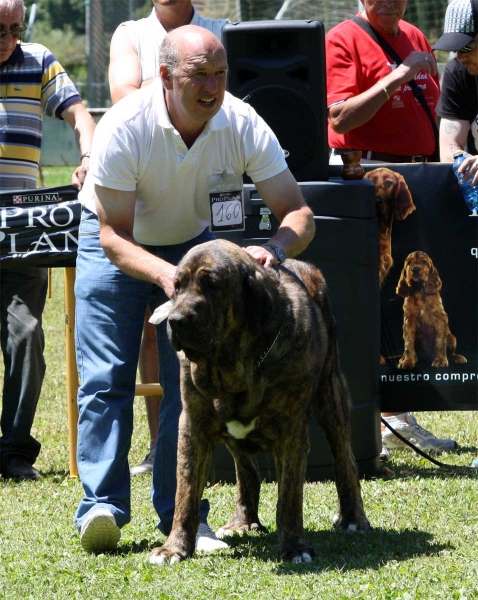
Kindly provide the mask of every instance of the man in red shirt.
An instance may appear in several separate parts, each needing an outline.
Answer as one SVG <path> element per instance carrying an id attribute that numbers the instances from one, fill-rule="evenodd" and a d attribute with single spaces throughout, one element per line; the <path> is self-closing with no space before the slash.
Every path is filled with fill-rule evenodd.
<path id="1" fill-rule="evenodd" d="M 437 66 L 430 45 L 422 32 L 412 25 L 402 20 L 408 0 L 362 0 L 363 10 L 356 18 L 365 20 L 389 44 L 402 60 L 399 66 L 365 30 L 353 20 L 348 20 L 331 29 L 326 36 L 327 100 L 329 121 L 328 140 L 332 150 L 330 164 L 342 164 L 341 151 L 351 149 L 362 151 L 362 162 L 374 163 L 381 162 L 394 163 L 419 162 L 429 159 L 435 150 L 436 140 L 433 125 L 424 108 L 416 98 L 409 84 L 413 79 L 420 88 L 434 118 L 440 93 Z M 456 447 L 454 440 L 437 438 L 419 425 L 412 414 L 394 412 L 381 415 L 400 434 L 424 450 L 449 450 Z M 382 458 L 387 458 L 390 450 L 407 446 L 382 424 Z"/>
<path id="2" fill-rule="evenodd" d="M 362 0 L 363 10 L 357 17 L 369 23 L 397 53 L 403 62 L 399 65 L 353 20 L 348 20 L 331 29 L 326 36 L 327 80 L 327 100 L 329 120 L 328 134 L 329 146 L 333 149 L 331 163 L 341 163 L 340 151 L 346 149 L 361 150 L 363 159 L 388 162 L 415 162 L 431 156 L 435 149 L 435 137 L 432 124 L 423 107 L 415 97 L 409 83 L 413 78 L 422 91 L 434 117 L 439 95 L 439 80 L 436 62 L 427 39 L 419 29 L 402 20 L 408 0 Z"/>

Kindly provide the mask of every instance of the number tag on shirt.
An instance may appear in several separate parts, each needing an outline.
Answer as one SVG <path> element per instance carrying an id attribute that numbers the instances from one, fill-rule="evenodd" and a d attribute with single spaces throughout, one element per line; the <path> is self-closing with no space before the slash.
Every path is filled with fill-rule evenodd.
<path id="1" fill-rule="evenodd" d="M 223 174 L 210 177 L 209 187 L 210 209 L 210 232 L 217 232 L 241 231 L 245 230 L 245 226 L 243 186 L 242 176 L 238 176 L 234 174 L 229 175 Z"/>

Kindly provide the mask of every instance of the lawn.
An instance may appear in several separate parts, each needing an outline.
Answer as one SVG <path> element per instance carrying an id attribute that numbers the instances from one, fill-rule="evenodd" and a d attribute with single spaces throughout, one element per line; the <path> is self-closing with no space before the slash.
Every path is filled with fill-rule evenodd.
<path id="1" fill-rule="evenodd" d="M 260 515 L 269 532 L 232 540 L 230 549 L 214 555 L 201 555 L 175 566 L 159 567 L 147 564 L 148 551 L 165 538 L 156 528 L 156 516 L 150 500 L 151 476 L 132 478 L 132 521 L 123 530 L 117 554 L 94 556 L 83 553 L 72 518 L 83 491 L 79 480 L 68 477 L 68 443 L 66 411 L 63 269 L 53 269 L 51 295 L 44 314 L 47 373 L 35 421 L 34 434 L 42 443 L 42 451 L 36 465 L 44 476 L 40 481 L 17 484 L 0 480 L 0 600 L 101 599 L 210 600 L 226 598 L 294 600 L 305 599 L 328 600 L 356 599 L 383 600 L 478 600 L 478 476 L 476 472 L 444 471 L 409 450 L 396 452 L 388 464 L 390 472 L 362 482 L 365 507 L 374 529 L 366 534 L 340 534 L 333 531 L 331 519 L 337 504 L 333 482 L 306 483 L 304 517 L 309 539 L 317 549 L 320 556 L 310 564 L 292 566 L 278 562 L 274 509 L 278 491 L 274 483 L 263 484 Z M 476 413 L 471 412 L 419 413 L 420 423 L 441 437 L 453 437 L 459 444 L 459 450 L 440 456 L 447 464 L 465 466 L 478 456 L 478 431 Z M 218 484 L 205 490 L 211 504 L 210 523 L 215 529 L 225 523 L 234 506 L 235 486 Z M 144 457 L 148 441 L 146 417 L 142 398 L 137 398 L 131 461 L 135 464 Z M 44 168 L 46 186 L 68 183 L 69 170 Z"/>

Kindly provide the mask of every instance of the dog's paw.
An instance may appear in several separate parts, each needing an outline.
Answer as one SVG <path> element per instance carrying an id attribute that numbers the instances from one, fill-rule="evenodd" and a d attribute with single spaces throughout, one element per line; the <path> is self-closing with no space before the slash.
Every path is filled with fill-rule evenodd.
<path id="1" fill-rule="evenodd" d="M 293 564 L 309 563 L 312 562 L 313 558 L 310 553 L 307 552 L 303 552 L 299 555 L 294 556 L 290 562 Z"/>
<path id="2" fill-rule="evenodd" d="M 267 530 L 259 523 L 254 523 L 250 524 L 246 524 L 237 526 L 224 526 L 216 531 L 216 536 L 220 539 L 229 538 L 237 535 L 242 536 L 249 532 L 258 532 Z"/>
<path id="3" fill-rule="evenodd" d="M 307 547 L 301 546 L 300 548 L 290 549 L 281 552 L 280 556 L 282 561 L 291 563 L 292 564 L 298 564 L 309 563 L 317 557 L 316 551 L 311 547 Z"/>
<path id="4" fill-rule="evenodd" d="M 400 358 L 398 365 L 396 366 L 400 369 L 413 369 L 415 366 L 417 361 L 412 359 L 406 359 L 402 358 L 401 360 Z"/>
<path id="5" fill-rule="evenodd" d="M 438 368 L 443 367 L 447 367 L 449 366 L 448 359 L 445 357 L 436 357 L 433 361 L 431 365 L 432 367 L 436 367 Z"/>
<path id="6" fill-rule="evenodd" d="M 148 563 L 155 565 L 164 566 L 168 564 L 172 565 L 183 561 L 188 558 L 187 556 L 182 553 L 169 550 L 162 546 L 153 549 L 148 558 Z"/>
<path id="7" fill-rule="evenodd" d="M 236 535 L 243 536 L 245 535 L 246 531 L 243 529 L 237 529 L 224 527 L 220 527 L 216 532 L 216 536 L 220 539 L 230 538 Z"/>
<path id="8" fill-rule="evenodd" d="M 358 518 L 351 520 L 343 518 L 340 514 L 336 514 L 333 518 L 333 524 L 336 529 L 342 531 L 349 533 L 353 533 L 358 531 L 363 532 L 369 530 L 371 526 L 368 520 L 365 515 L 362 515 Z"/>

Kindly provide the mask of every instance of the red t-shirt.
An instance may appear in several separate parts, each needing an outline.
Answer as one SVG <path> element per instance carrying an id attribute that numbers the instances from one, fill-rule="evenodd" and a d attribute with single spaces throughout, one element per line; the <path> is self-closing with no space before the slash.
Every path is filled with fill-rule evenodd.
<path id="1" fill-rule="evenodd" d="M 328 130 L 328 141 L 331 148 L 346 148 L 390 153 L 400 155 L 431 155 L 435 147 L 433 128 L 424 108 L 414 96 L 409 84 L 401 86 L 379 110 L 373 118 L 365 124 L 343 135 L 335 133 L 329 125 Z M 379 80 L 386 76 L 396 65 L 367 33 L 351 20 L 347 20 L 332 28 L 326 36 L 327 106 L 360 94 L 369 89 Z M 399 25 L 399 33 L 397 38 L 379 32 L 403 60 L 413 51 L 431 52 L 431 48 L 424 34 L 416 27 L 402 20 Z M 420 86 L 434 116 L 440 93 L 438 75 L 431 77 L 424 71 L 420 71 L 415 78 L 416 83 Z"/>

